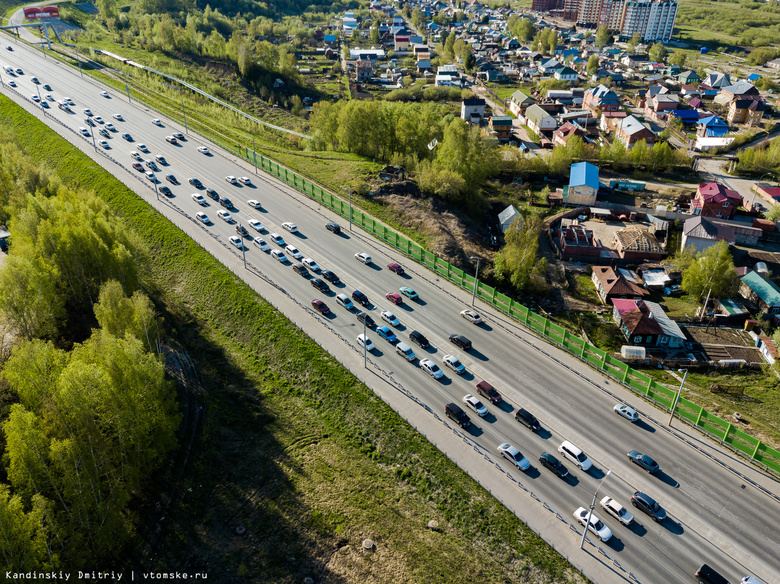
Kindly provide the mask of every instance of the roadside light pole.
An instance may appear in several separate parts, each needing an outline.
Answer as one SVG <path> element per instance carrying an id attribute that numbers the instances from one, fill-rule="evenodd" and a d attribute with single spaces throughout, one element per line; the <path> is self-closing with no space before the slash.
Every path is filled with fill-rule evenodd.
<path id="1" fill-rule="evenodd" d="M 368 343 L 366 325 L 366 319 L 368 316 L 366 312 L 364 312 L 364 313 L 366 317 L 363 321 L 364 327 L 363 337 L 364 343 L 364 368 L 367 368 L 367 345 Z"/>
<path id="2" fill-rule="evenodd" d="M 587 536 L 588 530 L 598 495 L 599 490 L 603 484 L 610 475 L 612 470 L 608 470 L 606 475 L 599 484 L 594 494 L 593 500 L 590 506 L 590 510 L 587 519 L 582 539 L 580 545 L 580 549 L 583 549 L 584 544 Z"/>
<path id="3" fill-rule="evenodd" d="M 183 98 L 180 92 L 180 102 L 182 107 L 183 117 L 185 128 L 185 133 L 189 134 L 188 130 L 188 127 L 186 117 L 186 112 L 184 107 Z"/>
<path id="4" fill-rule="evenodd" d="M 352 191 L 351 187 L 347 187 L 345 186 L 341 188 L 344 190 L 348 190 L 349 194 L 349 228 L 351 232 L 352 230 L 352 201 L 351 203 L 352 197 Z"/>
<path id="5" fill-rule="evenodd" d="M 476 293 L 478 284 L 478 275 L 481 258 L 474 256 L 468 258 L 473 261 L 476 260 L 477 264 L 475 274 L 475 279 L 473 291 L 472 296 L 472 300 L 471 305 L 474 306 Z"/>
<path id="6" fill-rule="evenodd" d="M 252 139 L 253 141 L 253 158 L 254 162 L 255 172 L 257 175 L 257 158 L 255 146 L 255 139 L 254 135 Z"/>
<path id="7" fill-rule="evenodd" d="M 243 257 L 244 269 L 246 269 L 246 245 L 245 245 L 243 240 L 243 236 L 240 237 L 242 237 L 241 241 L 242 245 L 242 253 Z"/>
<path id="8" fill-rule="evenodd" d="M 123 74 L 125 82 L 125 86 L 128 97 L 129 103 L 133 103 L 131 101 L 130 90 L 127 82 L 127 78 L 126 73 L 123 69 Z"/>
<path id="9" fill-rule="evenodd" d="M 671 426 L 678 401 L 681 395 L 685 381 L 687 375 L 688 369 L 678 369 L 678 371 L 684 371 L 684 375 L 678 391 L 676 395 L 672 406 L 669 420 L 667 425 Z"/>

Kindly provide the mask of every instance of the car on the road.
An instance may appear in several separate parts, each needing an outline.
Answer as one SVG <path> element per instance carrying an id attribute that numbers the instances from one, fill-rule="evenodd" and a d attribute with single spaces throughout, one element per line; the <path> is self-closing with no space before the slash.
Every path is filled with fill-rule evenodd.
<path id="1" fill-rule="evenodd" d="M 467 309 L 460 312 L 461 316 L 470 322 L 474 324 L 478 324 L 482 323 L 482 319 L 480 315 L 474 310 Z"/>
<path id="2" fill-rule="evenodd" d="M 376 329 L 377 334 L 384 339 L 390 343 L 394 343 L 398 340 L 396 336 L 389 327 L 385 326 L 381 326 Z"/>
<path id="3" fill-rule="evenodd" d="M 207 147 L 203 146 L 197 148 L 197 151 L 201 153 L 206 155 L 210 155 L 209 149 Z"/>
<path id="4" fill-rule="evenodd" d="M 500 444 L 497 449 L 500 454 L 518 468 L 523 471 L 524 471 L 530 468 L 530 462 L 522 454 L 518 449 L 508 443 L 505 442 Z"/>
<path id="5" fill-rule="evenodd" d="M 122 133 L 121 137 L 127 141 L 130 142 L 134 141 L 133 140 L 132 136 L 128 133 Z"/>
<path id="6" fill-rule="evenodd" d="M 323 301 L 318 299 L 311 300 L 311 303 L 314 308 L 324 316 L 330 315 L 331 311 L 327 305 Z"/>
<path id="7" fill-rule="evenodd" d="M 109 93 L 106 91 L 101 91 L 100 94 L 101 96 L 106 98 L 110 97 Z"/>
<path id="8" fill-rule="evenodd" d="M 229 212 L 221 209 L 217 211 L 218 218 L 219 217 L 224 221 L 230 223 L 233 219 Z"/>
<path id="9" fill-rule="evenodd" d="M 247 201 L 248 206 L 252 208 L 258 209 L 262 209 L 261 203 L 256 200 L 251 199 Z"/>
<path id="10" fill-rule="evenodd" d="M 365 312 L 361 312 L 363 311 L 357 313 L 356 317 L 358 321 L 365 324 L 367 328 L 372 328 L 375 326 L 375 322 L 371 316 Z"/>
<path id="11" fill-rule="evenodd" d="M 124 121 L 124 119 L 122 115 L 117 113 L 112 115 L 113 118 L 119 121 Z"/>
<path id="12" fill-rule="evenodd" d="M 270 249 L 269 245 L 261 238 L 256 236 L 253 240 L 253 244 L 260 249 L 265 252 L 269 251 Z"/>
<path id="13" fill-rule="evenodd" d="M 184 135 L 180 132 L 174 132 L 173 135 L 173 136 L 178 139 L 176 140 L 183 141 L 185 140 Z"/>
<path id="14" fill-rule="evenodd" d="M 648 495 L 640 491 L 637 491 L 632 494 L 631 501 L 632 505 L 650 516 L 655 522 L 663 522 L 666 518 L 666 513 L 662 507 L 652 498 Z"/>
<path id="15" fill-rule="evenodd" d="M 237 180 L 235 176 L 229 175 L 225 177 L 225 179 L 226 181 L 231 184 L 237 184 Z"/>
<path id="16" fill-rule="evenodd" d="M 622 524 L 626 526 L 630 525 L 633 521 L 633 517 L 632 514 L 614 499 L 608 496 L 603 497 L 599 503 L 606 513 L 612 516 Z"/>
<path id="17" fill-rule="evenodd" d="M 109 143 L 105 140 L 100 140 L 97 142 L 102 148 L 106 149 L 110 148 Z"/>
<path id="18" fill-rule="evenodd" d="M 192 177 L 188 179 L 189 184 L 199 189 L 203 188 L 203 183 L 202 185 L 201 181 L 197 178 Z"/>
<path id="19" fill-rule="evenodd" d="M 372 260 L 369 254 L 362 252 L 358 253 L 356 253 L 354 257 L 359 261 L 365 264 L 370 264 Z"/>
<path id="20" fill-rule="evenodd" d="M 46 101 L 42 101 L 40 104 L 42 108 L 47 109 L 51 108 L 50 107 L 48 102 Z"/>
<path id="21" fill-rule="evenodd" d="M 623 417 L 632 422 L 636 422 L 639 418 L 638 414 L 634 408 L 628 405 L 622 404 L 616 404 L 613 409 L 615 413 Z"/>
<path id="22" fill-rule="evenodd" d="M 308 268 L 311 270 L 316 273 L 320 271 L 320 268 L 316 262 L 311 258 L 306 257 L 302 259 L 302 263 Z"/>
<path id="23" fill-rule="evenodd" d="M 479 394 L 488 399 L 492 404 L 498 404 L 503 400 L 500 394 L 491 384 L 486 381 L 482 380 L 475 385 Z"/>
<path id="24" fill-rule="evenodd" d="M 159 164 L 164 165 L 168 165 L 167 161 L 164 156 L 160 154 L 155 154 L 154 158 Z"/>
<path id="25" fill-rule="evenodd" d="M 349 311 L 353 310 L 354 306 L 352 302 L 347 295 L 342 293 L 343 294 L 338 294 L 335 298 L 337 303 L 341 305 L 344 308 Z"/>
<path id="26" fill-rule="evenodd" d="M 370 305 L 369 298 L 362 292 L 358 290 L 354 290 L 351 295 L 353 300 L 355 300 L 363 306 L 366 307 Z"/>
<path id="27" fill-rule="evenodd" d="M 415 301 L 419 299 L 419 297 L 415 290 L 411 288 L 403 286 L 398 290 L 405 296 L 411 300 Z"/>
<path id="28" fill-rule="evenodd" d="M 96 116 L 93 118 L 95 122 L 102 125 L 103 123 L 104 125 L 104 121 L 101 116 Z"/>
<path id="29" fill-rule="evenodd" d="M 541 427 L 538 421 L 535 416 L 523 408 L 519 408 L 515 414 L 515 419 L 520 423 L 526 426 L 531 430 L 535 432 L 539 431 Z"/>
<path id="30" fill-rule="evenodd" d="M 238 223 L 235 227 L 236 232 L 239 236 L 244 237 L 249 237 L 249 233 L 246 228 L 242 225 Z"/>
<path id="31" fill-rule="evenodd" d="M 159 192 L 164 195 L 169 197 L 173 196 L 173 194 L 170 188 L 164 185 L 160 187 L 159 188 Z"/>
<path id="32" fill-rule="evenodd" d="M 83 113 L 87 116 L 93 116 L 93 114 L 90 109 L 86 108 L 84 110 L 83 108 Z"/>
<path id="33" fill-rule="evenodd" d="M 556 457 L 549 453 L 543 452 L 539 458 L 540 464 L 552 472 L 561 479 L 565 479 L 568 475 L 568 471 L 565 467 Z"/>
<path id="34" fill-rule="evenodd" d="M 282 222 L 282 227 L 286 230 L 291 233 L 297 233 L 298 229 L 295 223 L 289 222 Z"/>
<path id="35" fill-rule="evenodd" d="M 213 190 L 215 189 L 208 187 L 210 188 L 206 188 L 206 195 L 212 199 L 216 201 L 219 201 L 220 199 L 219 195 L 216 190 Z"/>
<path id="36" fill-rule="evenodd" d="M 155 126 L 163 127 L 163 125 L 160 119 L 155 119 L 157 118 L 153 119 L 152 120 L 152 124 L 157 125 Z"/>
<path id="37" fill-rule="evenodd" d="M 100 128 L 99 133 L 101 135 L 105 137 L 110 138 L 110 133 L 104 128 Z"/>
<path id="38" fill-rule="evenodd" d="M 419 363 L 421 369 L 435 379 L 440 379 L 443 375 L 442 371 L 432 360 L 428 359 L 421 359 Z"/>
<path id="39" fill-rule="evenodd" d="M 70 106 L 75 107 L 75 103 L 72 98 L 68 97 L 64 97 L 63 101 Z"/>
<path id="40" fill-rule="evenodd" d="M 157 166 L 156 162 L 154 160 L 148 159 L 150 160 L 145 160 L 145 165 L 151 170 L 155 171 L 159 171 L 159 169 Z"/>
<path id="41" fill-rule="evenodd" d="M 209 224 L 210 220 L 207 215 L 203 212 L 198 212 L 197 211 L 196 216 L 198 220 L 205 224 Z"/>
<path id="42" fill-rule="evenodd" d="M 444 365 L 448 367 L 454 371 L 458 375 L 462 375 L 466 371 L 465 367 L 459 360 L 456 356 L 452 355 L 445 355 L 443 359 Z"/>
<path id="43" fill-rule="evenodd" d="M 303 255 L 297 248 L 292 245 L 286 245 L 285 250 L 295 259 L 302 259 Z"/>
<path id="44" fill-rule="evenodd" d="M 40 83 L 37 77 L 31 77 L 30 81 L 35 84 L 37 85 L 40 84 Z"/>
<path id="45" fill-rule="evenodd" d="M 32 101 L 36 103 L 40 103 L 41 101 L 40 97 L 36 94 L 32 94 L 31 97 Z"/>
<path id="46" fill-rule="evenodd" d="M 636 450 L 632 450 L 627 454 L 630 461 L 647 471 L 648 473 L 653 474 L 657 473 L 660 469 L 659 465 L 653 458 L 646 454 L 642 454 Z"/>
<path id="47" fill-rule="evenodd" d="M 90 137 L 90 133 L 88 129 L 84 127 L 79 127 L 79 130 L 82 135 L 86 137 Z"/>
<path id="48" fill-rule="evenodd" d="M 399 275 L 404 275 L 405 273 L 404 268 L 399 264 L 394 262 L 390 262 L 392 263 L 387 264 L 387 268 L 391 271 Z"/>
<path id="49" fill-rule="evenodd" d="M 445 415 L 457 423 L 460 427 L 465 428 L 469 427 L 470 423 L 470 419 L 466 413 L 456 403 L 449 403 L 445 405 Z M 414 357 L 413 352 L 411 358 L 406 359 L 413 362 Z M 410 353 L 412 349 L 405 345 L 404 346 Z M 396 350 L 398 351 L 402 348 L 400 343 Z"/>
<path id="50" fill-rule="evenodd" d="M 488 410 L 480 400 L 476 397 L 470 394 L 468 394 L 461 399 L 466 405 L 466 406 L 471 409 L 481 417 L 488 415 Z"/>
<path id="51" fill-rule="evenodd" d="M 340 226 L 337 223 L 333 222 L 329 222 L 327 223 L 326 224 L 326 229 L 336 234 L 340 234 L 341 230 Z"/>
<path id="52" fill-rule="evenodd" d="M 591 468 L 592 464 L 589 458 L 585 455 L 583 451 L 567 440 L 564 440 L 558 448 L 563 457 L 569 460 L 579 467 L 581 470 L 586 471 Z"/>
<path id="53" fill-rule="evenodd" d="M 149 181 L 155 184 L 159 182 L 156 176 L 153 172 L 149 171 L 147 173 L 146 171 L 146 176 Z"/>
<path id="54" fill-rule="evenodd" d="M 392 312 L 385 310 L 381 311 L 381 318 L 386 322 L 392 326 L 396 327 L 400 326 L 400 322 L 397 318 Z"/>
<path id="55" fill-rule="evenodd" d="M 166 142 L 175 145 L 178 143 L 176 138 L 174 136 L 170 135 L 165 137 Z"/>
<path id="56" fill-rule="evenodd" d="M 250 186 L 252 185 L 251 181 L 249 177 L 241 176 L 243 177 L 238 177 L 238 182 L 246 186 Z"/>
<path id="57" fill-rule="evenodd" d="M 17 75 L 23 75 L 23 70 L 21 68 L 17 68 L 15 71 Z"/>
<path id="58" fill-rule="evenodd" d="M 330 270 L 322 270 L 321 274 L 324 279 L 330 282 L 335 285 L 339 285 L 341 283 L 339 277 L 335 273 Z"/>
<path id="59" fill-rule="evenodd" d="M 271 255 L 281 263 L 286 263 L 287 259 L 283 252 L 280 250 L 271 250 Z"/>
<path id="60" fill-rule="evenodd" d="M 52 95 L 50 94 L 45 94 L 44 98 L 48 101 L 52 102 L 55 101 Z"/>
<path id="61" fill-rule="evenodd" d="M 138 150 L 145 153 L 149 153 L 149 151 L 148 147 L 144 144 L 138 144 L 137 146 Z"/>
<path id="62" fill-rule="evenodd" d="M 594 514 L 590 513 L 588 509 L 581 507 L 575 511 L 573 515 L 582 526 L 585 526 L 588 521 L 588 517 L 590 514 L 590 521 L 588 527 L 589 531 L 593 533 L 603 542 L 608 541 L 612 536 L 611 530 Z"/>
<path id="63" fill-rule="evenodd" d="M 472 348 L 472 344 L 470 340 L 464 336 L 459 334 L 453 334 L 449 335 L 450 342 L 451 342 L 460 348 L 467 351 Z"/>
<path id="64" fill-rule="evenodd" d="M 393 304 L 398 305 L 402 304 L 402 298 L 399 293 L 390 292 L 385 295 L 386 299 L 393 303 Z"/>
<path id="65" fill-rule="evenodd" d="M 11 45 L 9 45 L 5 48 L 9 51 L 13 51 L 13 49 Z"/>
<path id="66" fill-rule="evenodd" d="M 143 165 L 137 162 L 136 162 L 132 164 L 132 168 L 138 171 L 143 172 L 144 172 L 144 170 Z"/>
<path id="67" fill-rule="evenodd" d="M 429 348 L 430 344 L 427 338 L 421 333 L 415 330 L 414 330 L 409 333 L 409 337 L 411 341 L 415 343 L 419 346 L 424 349 Z"/>
<path id="68" fill-rule="evenodd" d="M 286 244 L 283 238 L 280 234 L 273 232 L 275 233 L 271 233 L 269 237 L 270 237 L 271 241 L 277 245 L 281 246 L 285 246 Z"/>
<path id="69" fill-rule="evenodd" d="M 179 183 L 176 177 L 172 174 L 166 174 L 165 178 L 170 182 L 175 185 L 179 184 Z"/>
<path id="70" fill-rule="evenodd" d="M 243 249 L 243 241 L 240 237 L 236 236 L 230 236 L 229 239 L 230 243 L 239 249 Z"/>
<path id="71" fill-rule="evenodd" d="M 50 84 L 44 84 L 43 87 L 45 91 L 52 91 Z M 53 99 L 52 100 L 53 102 Z"/>
<path id="72" fill-rule="evenodd" d="M 95 125 L 95 124 L 91 118 L 85 118 L 84 121 L 88 126 L 94 127 Z"/>
<path id="73" fill-rule="evenodd" d="M 259 221 L 253 218 L 247 218 L 247 223 L 255 230 L 259 232 L 261 232 L 265 230 L 263 224 Z"/>
<path id="74" fill-rule="evenodd" d="M 15 88 L 17 87 L 17 85 L 15 81 L 11 80 L 10 82 L 9 80 L 9 86 Z"/>
<path id="75" fill-rule="evenodd" d="M 324 293 L 327 294 L 330 292 L 330 288 L 326 282 L 320 278 L 314 278 L 310 280 L 312 286 Z"/>
<path id="76" fill-rule="evenodd" d="M 309 273 L 305 266 L 301 263 L 297 262 L 292 265 L 294 271 L 303 277 L 307 278 L 309 277 Z"/>
<path id="77" fill-rule="evenodd" d="M 361 347 L 365 347 L 366 351 L 373 351 L 374 346 L 371 340 L 366 336 L 361 334 L 356 338 L 357 342 Z"/>
<path id="78" fill-rule="evenodd" d="M 233 209 L 234 207 L 232 201 L 226 197 L 220 195 L 219 200 L 220 205 L 228 209 Z"/>

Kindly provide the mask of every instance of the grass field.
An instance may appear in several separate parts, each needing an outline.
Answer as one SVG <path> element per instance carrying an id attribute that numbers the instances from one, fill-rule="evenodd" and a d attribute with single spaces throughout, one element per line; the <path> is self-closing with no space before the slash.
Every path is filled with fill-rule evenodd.
<path id="1" fill-rule="evenodd" d="M 185 566 L 191 570 L 206 570 L 219 581 L 301 582 L 305 576 L 331 582 L 452 582 L 463 579 L 481 582 L 582 582 L 580 576 L 555 552 L 426 441 L 297 328 L 116 179 L 5 98 L 0 98 L 0 136 L 60 175 L 65 184 L 93 188 L 148 245 L 154 259 L 146 286 L 162 315 L 171 341 L 185 348 L 196 363 L 205 394 L 204 420 L 190 465 L 167 516 L 166 535 L 153 563 L 140 559 L 153 498 L 139 500 L 138 534 L 129 560 L 158 570 Z M 363 552 L 359 543 L 366 537 L 377 542 L 374 552 Z M 425 528 L 431 518 L 441 523 L 438 532 Z M 243 537 L 235 534 L 239 525 L 247 529 Z"/>

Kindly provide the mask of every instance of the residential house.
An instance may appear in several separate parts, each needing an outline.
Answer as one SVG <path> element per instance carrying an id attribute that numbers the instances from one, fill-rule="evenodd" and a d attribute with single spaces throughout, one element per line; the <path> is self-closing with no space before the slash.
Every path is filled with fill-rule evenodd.
<path id="1" fill-rule="evenodd" d="M 715 217 L 727 219 L 733 218 L 737 210 L 742 204 L 742 197 L 735 191 L 727 188 L 721 184 L 712 182 L 699 184 L 696 194 L 691 203 L 690 210 L 691 214 L 706 217 Z"/>
<path id="2" fill-rule="evenodd" d="M 463 100 L 461 106 L 461 118 L 470 123 L 479 123 L 484 115 L 486 103 L 484 99 L 476 97 L 471 97 Z"/>
<path id="3" fill-rule="evenodd" d="M 513 221 L 520 215 L 516 208 L 512 205 L 511 205 L 505 209 L 498 215 L 498 219 L 499 223 L 502 233 L 505 233 Z"/>
<path id="4" fill-rule="evenodd" d="M 739 293 L 742 297 L 756 305 L 761 312 L 775 315 L 780 314 L 780 289 L 777 285 L 756 272 L 752 271 L 740 278 Z"/>
<path id="5" fill-rule="evenodd" d="M 766 63 L 765 65 L 770 68 L 775 69 L 780 69 L 780 58 L 776 58 Z"/>
<path id="6" fill-rule="evenodd" d="M 559 236 L 559 242 L 563 259 L 581 258 L 585 257 L 590 258 L 599 257 L 604 249 L 601 245 L 594 237 L 592 230 L 588 229 L 581 225 L 578 224 L 562 227 Z"/>
<path id="7" fill-rule="evenodd" d="M 514 37 L 510 37 L 503 40 L 503 48 L 507 50 L 516 50 L 520 48 L 520 44 Z"/>
<path id="8" fill-rule="evenodd" d="M 735 236 L 733 227 L 722 224 L 717 224 L 701 216 L 688 218 L 684 223 L 681 248 L 684 250 L 692 246 L 696 252 L 701 252 L 721 241 L 725 241 L 730 244 L 735 243 Z"/>
<path id="9" fill-rule="evenodd" d="M 607 134 L 615 132 L 617 127 L 623 119 L 629 116 L 625 111 L 610 111 L 602 113 L 599 123 L 599 128 Z"/>
<path id="10" fill-rule="evenodd" d="M 680 96 L 671 94 L 660 94 L 660 93 L 653 96 L 646 101 L 645 108 L 646 113 L 657 119 L 661 117 L 658 115 L 664 113 L 678 109 L 679 107 Z"/>
<path id="11" fill-rule="evenodd" d="M 649 145 L 653 145 L 655 141 L 655 134 L 634 116 L 628 116 L 620 121 L 616 126 L 615 135 L 616 139 L 620 141 L 626 148 L 630 149 L 639 141 L 644 140 Z"/>
<path id="12" fill-rule="evenodd" d="M 709 73 L 701 83 L 713 89 L 719 89 L 732 85 L 729 74 L 725 73 L 716 73 Z"/>
<path id="13" fill-rule="evenodd" d="M 323 43 L 325 47 L 329 47 L 333 49 L 338 49 L 338 39 L 336 35 L 329 34 L 331 35 L 324 35 L 323 39 Z"/>
<path id="14" fill-rule="evenodd" d="M 511 138 L 512 132 L 512 118 L 509 116 L 491 116 L 489 122 L 489 127 L 492 135 L 500 141 L 507 141 Z"/>
<path id="15" fill-rule="evenodd" d="M 524 118 L 527 108 L 536 102 L 533 98 L 519 90 L 516 90 L 511 96 L 509 102 L 509 111 L 519 118 Z"/>
<path id="16" fill-rule="evenodd" d="M 425 76 L 427 72 L 430 76 L 433 72 L 433 68 L 430 60 L 418 60 L 417 65 L 418 74 Z"/>
<path id="17" fill-rule="evenodd" d="M 532 131 L 541 136 L 543 133 L 553 131 L 557 126 L 556 120 L 537 104 L 534 104 L 526 109 L 525 116 L 526 124 Z"/>
<path id="18" fill-rule="evenodd" d="M 713 115 L 699 119 L 697 126 L 697 136 L 721 137 L 727 135 L 729 132 L 729 125 L 717 116 Z"/>
<path id="19" fill-rule="evenodd" d="M 657 261 L 668 255 L 652 233 L 635 225 L 631 225 L 616 232 L 614 238 L 613 244 L 619 256 L 624 259 L 643 261 Z"/>
<path id="20" fill-rule="evenodd" d="M 395 51 L 405 51 L 409 49 L 410 45 L 410 40 L 409 35 L 399 35 L 401 34 L 395 36 L 394 43 L 394 47 Z"/>
<path id="21" fill-rule="evenodd" d="M 676 322 L 669 318 L 659 304 L 644 300 L 622 299 L 613 299 L 613 318 L 630 344 L 636 346 L 642 346 L 651 348 L 676 349 L 683 347 L 686 339 L 684 334 Z"/>
<path id="22" fill-rule="evenodd" d="M 614 91 L 602 84 L 597 86 L 586 91 L 583 98 L 583 107 L 590 109 L 596 115 L 596 111 L 607 112 L 620 111 L 620 98 Z"/>
<path id="23" fill-rule="evenodd" d="M 563 68 L 556 70 L 553 75 L 556 80 L 568 82 L 576 82 L 578 78 L 578 73 L 569 67 L 563 67 Z"/>
<path id="24" fill-rule="evenodd" d="M 559 62 L 555 59 L 550 59 L 541 63 L 540 63 L 538 67 L 540 72 L 544 75 L 551 75 L 555 73 L 558 69 L 562 69 L 564 66 Z"/>
<path id="25" fill-rule="evenodd" d="M 736 99 L 730 102 L 727 119 L 730 124 L 742 123 L 751 126 L 760 124 L 762 118 L 766 107 L 763 101 L 748 99 Z"/>
<path id="26" fill-rule="evenodd" d="M 637 69 L 644 66 L 649 62 L 649 57 L 645 54 L 637 54 L 633 55 L 629 54 L 625 54 L 620 60 L 621 63 L 627 67 Z"/>
<path id="27" fill-rule="evenodd" d="M 759 91 L 754 85 L 746 82 L 739 82 L 735 84 L 720 88 L 718 95 L 714 98 L 714 102 L 722 105 L 726 105 L 737 99 L 742 100 L 753 100 L 762 101 Z"/>
<path id="28" fill-rule="evenodd" d="M 586 134 L 578 124 L 568 121 L 553 132 L 552 143 L 555 145 L 565 146 L 570 138 L 574 136 L 578 136 L 582 137 Z"/>
<path id="29" fill-rule="evenodd" d="M 597 166 L 587 162 L 579 162 L 571 165 L 570 170 L 570 178 L 568 186 L 564 188 L 563 203 L 576 206 L 591 206 L 595 204 L 599 188 L 599 170 Z"/>
<path id="30" fill-rule="evenodd" d="M 648 291 L 634 282 L 628 279 L 622 274 L 611 267 L 603 266 L 592 266 L 592 280 L 596 289 L 597 293 L 603 304 L 608 304 L 610 300 L 617 298 L 628 298 L 641 299 L 648 295 Z"/>
<path id="31" fill-rule="evenodd" d="M 780 204 L 780 187 L 773 187 L 771 184 L 760 182 L 753 184 L 752 190 L 762 196 L 775 201 L 775 204 Z"/>
<path id="32" fill-rule="evenodd" d="M 370 81 L 373 75 L 373 64 L 370 58 L 361 58 L 355 62 L 356 80 L 357 83 L 364 83 Z"/>
<path id="33" fill-rule="evenodd" d="M 680 91 L 680 95 L 686 98 L 696 97 L 701 95 L 701 91 L 694 86 L 695 85 L 686 84 L 681 86 Z M 697 106 L 690 106 L 693 107 L 699 107 Z"/>

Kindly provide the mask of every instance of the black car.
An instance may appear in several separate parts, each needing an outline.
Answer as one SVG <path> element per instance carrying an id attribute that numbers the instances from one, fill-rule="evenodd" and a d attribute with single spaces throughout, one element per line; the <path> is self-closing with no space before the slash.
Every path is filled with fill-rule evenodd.
<path id="1" fill-rule="evenodd" d="M 52 91 L 51 86 L 48 84 L 44 84 L 43 86 L 44 90 L 48 91 Z"/>
<path id="2" fill-rule="evenodd" d="M 207 196 L 208 196 L 214 200 L 217 201 L 221 200 L 220 199 L 219 194 L 212 188 L 207 188 L 206 191 Z"/>
<path id="3" fill-rule="evenodd" d="M 520 407 L 517 411 L 515 415 L 516 420 L 530 429 L 535 432 L 540 429 L 540 425 L 537 419 L 531 413 L 524 409 Z"/>
<path id="4" fill-rule="evenodd" d="M 173 194 L 169 187 L 168 187 L 164 185 L 160 187 L 159 188 L 159 192 L 164 195 L 169 197 L 174 195 Z"/>
<path id="5" fill-rule="evenodd" d="M 371 328 L 375 327 L 375 323 L 371 316 L 364 312 L 359 312 L 356 316 L 361 323 L 365 323 L 366 327 Z"/>
<path id="6" fill-rule="evenodd" d="M 167 174 L 165 178 L 167 180 L 173 184 L 178 184 L 178 180 L 176 178 L 173 174 Z"/>
<path id="7" fill-rule="evenodd" d="M 335 234 L 339 234 L 341 232 L 341 228 L 340 227 L 337 223 L 333 222 L 328 222 L 326 225 L 326 229 L 327 229 Z"/>
<path id="8" fill-rule="evenodd" d="M 694 575 L 699 584 L 729 584 L 729 581 L 723 576 L 707 564 L 703 564 L 699 570 Z"/>
<path id="9" fill-rule="evenodd" d="M 541 465 L 548 469 L 558 476 L 558 477 L 563 479 L 567 477 L 569 473 L 563 464 L 555 457 L 551 454 L 544 452 L 539 458 Z"/>
<path id="10" fill-rule="evenodd" d="M 239 224 L 235 226 L 236 233 L 240 236 L 245 237 L 249 237 L 249 233 L 243 225 Z"/>
<path id="11" fill-rule="evenodd" d="M 635 450 L 631 450 L 628 454 L 630 460 L 648 472 L 654 474 L 660 470 L 658 463 L 652 458 L 646 454 L 642 454 Z"/>
<path id="12" fill-rule="evenodd" d="M 463 335 L 455 334 L 451 334 L 448 339 L 454 344 L 462 349 L 466 350 L 470 350 L 472 348 L 472 344 L 470 340 Z"/>
<path id="13" fill-rule="evenodd" d="M 470 424 L 470 419 L 466 413 L 456 404 L 450 403 L 445 405 L 445 415 L 457 423 L 460 427 L 467 428 Z"/>
<path id="14" fill-rule="evenodd" d="M 188 182 L 197 188 L 203 188 L 203 186 L 200 180 L 196 178 L 190 178 Z"/>
<path id="15" fill-rule="evenodd" d="M 657 522 L 663 522 L 666 517 L 666 513 L 660 505 L 653 499 L 647 495 L 639 491 L 635 491 L 631 498 L 632 505 L 643 512 L 647 514 Z"/>
<path id="16" fill-rule="evenodd" d="M 424 349 L 429 348 L 430 344 L 426 337 L 419 332 L 414 330 L 409 333 L 409 337 L 411 341 L 415 343 Z"/>
<path id="17" fill-rule="evenodd" d="M 352 299 L 356 301 L 363 306 L 368 306 L 370 303 L 368 297 L 363 293 L 357 290 L 352 293 Z"/>
<path id="18" fill-rule="evenodd" d="M 228 209 L 232 209 L 233 208 L 233 204 L 232 203 L 228 198 L 224 197 L 220 197 L 219 200 L 220 204 L 224 207 Z"/>
<path id="19" fill-rule="evenodd" d="M 323 280 L 319 278 L 315 278 L 311 280 L 311 285 L 326 294 L 330 292 L 330 289 L 327 283 Z"/>
<path id="20" fill-rule="evenodd" d="M 340 280 L 337 275 L 333 272 L 329 270 L 322 270 L 321 273 L 322 277 L 333 284 L 336 285 L 340 284 Z"/>

